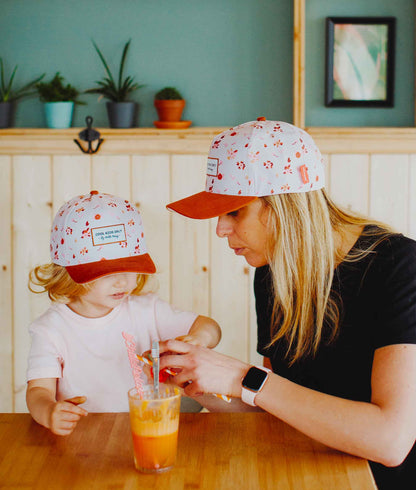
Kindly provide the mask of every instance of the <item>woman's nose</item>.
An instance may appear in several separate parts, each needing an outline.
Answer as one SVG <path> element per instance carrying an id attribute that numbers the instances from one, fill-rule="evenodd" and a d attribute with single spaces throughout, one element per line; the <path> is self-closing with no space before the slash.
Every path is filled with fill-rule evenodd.
<path id="1" fill-rule="evenodd" d="M 233 231 L 231 219 L 226 215 L 218 216 L 218 220 L 216 229 L 216 233 L 218 237 L 225 237 L 229 236 L 232 232 Z"/>

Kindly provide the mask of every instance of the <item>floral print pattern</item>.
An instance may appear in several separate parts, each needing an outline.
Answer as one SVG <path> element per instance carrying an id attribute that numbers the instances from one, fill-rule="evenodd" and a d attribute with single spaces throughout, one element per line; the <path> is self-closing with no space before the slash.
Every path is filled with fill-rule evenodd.
<path id="1" fill-rule="evenodd" d="M 57 264 L 64 266 L 69 266 L 147 254 L 141 215 L 130 202 L 112 195 L 92 191 L 91 194 L 75 197 L 61 207 L 55 217 L 51 231 L 50 250 L 52 261 Z"/>
<path id="2" fill-rule="evenodd" d="M 250 196 L 263 196 L 281 193 L 306 192 L 324 187 L 324 166 L 322 156 L 310 135 L 303 130 L 285 122 L 264 120 L 260 117 L 259 120 L 245 123 L 225 131 L 215 137 L 210 148 L 209 157 L 211 168 L 206 180 L 206 191 L 219 194 Z M 217 172 L 212 173 L 212 163 L 217 160 Z"/>

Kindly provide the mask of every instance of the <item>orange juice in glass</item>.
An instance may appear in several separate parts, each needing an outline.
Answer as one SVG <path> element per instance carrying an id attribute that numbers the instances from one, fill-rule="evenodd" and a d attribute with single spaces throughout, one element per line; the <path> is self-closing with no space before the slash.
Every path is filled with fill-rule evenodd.
<path id="1" fill-rule="evenodd" d="M 175 462 L 176 458 L 180 408 L 180 392 L 177 386 L 160 384 L 159 393 L 159 398 L 154 397 L 153 386 L 147 385 L 143 387 L 142 399 L 134 387 L 128 393 L 131 429 L 132 433 L 135 465 L 136 469 L 142 472 L 155 473 L 166 471 L 172 468 Z"/>

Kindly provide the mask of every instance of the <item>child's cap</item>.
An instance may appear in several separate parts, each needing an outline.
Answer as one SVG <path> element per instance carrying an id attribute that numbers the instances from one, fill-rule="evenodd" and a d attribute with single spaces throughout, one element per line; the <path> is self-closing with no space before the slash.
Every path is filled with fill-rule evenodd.
<path id="1" fill-rule="evenodd" d="M 206 184 L 205 191 L 190 196 L 167 205 L 167 208 L 191 218 L 201 219 L 212 218 L 238 209 L 253 201 L 258 197 L 276 194 L 309 192 L 324 187 L 324 169 L 322 156 L 311 136 L 303 130 L 288 123 L 277 121 L 268 121 L 263 116 L 254 121 L 248 122 L 225 131 L 214 138 L 208 155 Z"/>
<path id="2" fill-rule="evenodd" d="M 129 202 L 113 195 L 101 193 L 93 190 L 88 194 L 74 197 L 60 208 L 54 219 L 51 232 L 50 249 L 52 262 L 65 267 L 72 279 L 78 283 L 85 283 L 106 275 L 124 272 L 131 272 L 153 274 L 156 270 L 155 265 L 147 252 L 141 216 L 137 209 Z"/>

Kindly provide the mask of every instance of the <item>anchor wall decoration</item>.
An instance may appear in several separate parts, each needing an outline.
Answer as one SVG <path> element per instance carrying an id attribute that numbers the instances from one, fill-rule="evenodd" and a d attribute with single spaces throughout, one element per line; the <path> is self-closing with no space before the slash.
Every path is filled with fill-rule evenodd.
<path id="1" fill-rule="evenodd" d="M 77 139 L 74 139 L 75 144 L 76 143 L 83 153 L 92 154 L 97 153 L 100 147 L 104 140 L 98 131 L 92 128 L 93 119 L 90 115 L 86 117 L 87 128 L 83 130 L 79 133 L 79 139 L 88 142 L 88 147 L 86 150 Z M 92 142 L 97 141 L 98 141 L 94 150 L 92 146 Z"/>

